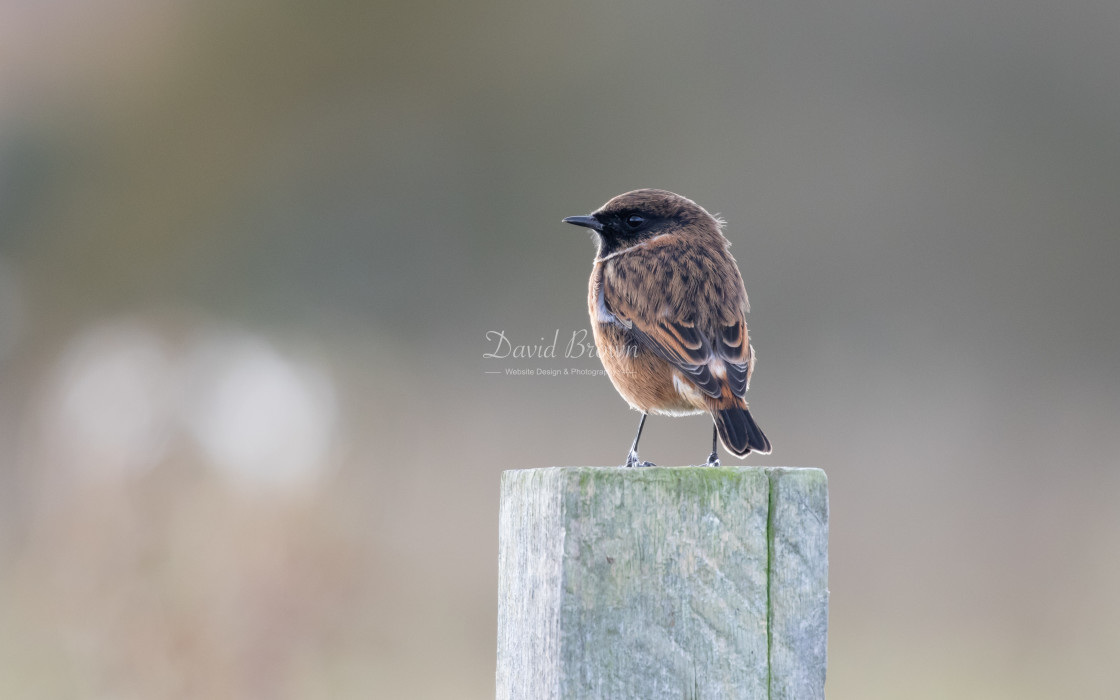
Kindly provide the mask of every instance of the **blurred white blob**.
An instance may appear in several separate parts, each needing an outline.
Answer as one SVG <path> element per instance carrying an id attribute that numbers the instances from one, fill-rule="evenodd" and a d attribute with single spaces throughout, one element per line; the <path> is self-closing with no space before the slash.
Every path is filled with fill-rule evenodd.
<path id="1" fill-rule="evenodd" d="M 171 431 L 176 384 L 175 371 L 164 343 L 160 337 L 137 324 L 120 323 L 103 325 L 79 335 L 67 348 L 57 366 L 44 400 L 44 442 L 56 457 L 76 471 L 96 477 L 117 477 L 144 471 L 152 467 L 162 456 Z"/>
<path id="2" fill-rule="evenodd" d="M 202 339 L 192 351 L 187 374 L 187 425 L 211 463 L 238 486 L 252 490 L 274 488 L 289 489 L 307 485 L 324 469 L 333 438 L 337 411 L 334 387 L 325 371 L 284 357 L 264 339 L 245 334 L 233 334 Z"/>
<path id="3" fill-rule="evenodd" d="M 22 328 L 24 311 L 22 291 L 18 271 L 15 267 L 0 256 L 0 365 L 14 349 L 19 339 L 20 332 Z"/>

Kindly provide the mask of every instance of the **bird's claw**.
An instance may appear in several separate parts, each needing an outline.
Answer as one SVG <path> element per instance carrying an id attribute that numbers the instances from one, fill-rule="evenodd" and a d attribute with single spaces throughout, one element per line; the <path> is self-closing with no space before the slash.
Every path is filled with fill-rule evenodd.
<path id="1" fill-rule="evenodd" d="M 720 467 L 720 461 L 716 452 L 712 452 L 709 456 L 705 465 L 709 467 Z"/>
<path id="2" fill-rule="evenodd" d="M 629 468 L 632 467 L 650 467 L 657 466 L 653 463 L 648 461 L 642 461 L 636 452 L 631 452 L 627 457 L 625 464 L 621 466 Z"/>

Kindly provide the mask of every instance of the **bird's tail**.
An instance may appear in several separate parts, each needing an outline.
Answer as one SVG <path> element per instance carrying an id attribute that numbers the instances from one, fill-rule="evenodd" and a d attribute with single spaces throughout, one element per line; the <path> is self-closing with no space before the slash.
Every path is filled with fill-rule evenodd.
<path id="1" fill-rule="evenodd" d="M 732 406 L 727 408 L 717 409 L 712 412 L 716 427 L 721 441 L 727 450 L 741 458 L 752 452 L 768 455 L 771 451 L 771 444 L 755 421 L 746 406 Z"/>

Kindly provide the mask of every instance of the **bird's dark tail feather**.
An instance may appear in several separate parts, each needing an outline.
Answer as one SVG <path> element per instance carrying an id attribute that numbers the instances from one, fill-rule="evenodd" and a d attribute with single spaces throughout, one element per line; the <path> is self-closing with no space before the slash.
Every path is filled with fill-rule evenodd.
<path id="1" fill-rule="evenodd" d="M 720 409 L 712 413 L 721 441 L 727 450 L 741 458 L 752 452 L 768 455 L 771 451 L 771 444 L 757 424 L 746 407 L 735 407 Z"/>

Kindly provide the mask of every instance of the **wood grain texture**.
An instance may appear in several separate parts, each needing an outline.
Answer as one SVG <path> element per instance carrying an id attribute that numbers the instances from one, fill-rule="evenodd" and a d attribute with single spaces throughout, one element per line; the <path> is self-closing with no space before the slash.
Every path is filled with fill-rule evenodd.
<path id="1" fill-rule="evenodd" d="M 823 472 L 816 470 L 687 467 L 637 469 L 576 467 L 509 471 L 503 474 L 500 525 L 497 697 L 501 700 L 564 700 L 638 698 L 645 700 L 694 700 L 724 698 L 823 697 L 824 652 L 827 618 L 827 490 Z M 799 522 L 809 519 L 808 542 L 798 540 Z"/>
<path id="2" fill-rule="evenodd" d="M 770 480 L 770 568 L 769 579 L 771 700 L 816 700 L 824 698 L 828 609 L 828 503 L 826 474 L 820 469 L 767 469 Z"/>

